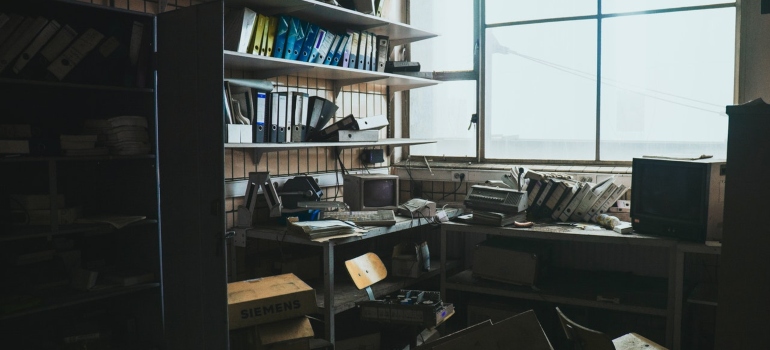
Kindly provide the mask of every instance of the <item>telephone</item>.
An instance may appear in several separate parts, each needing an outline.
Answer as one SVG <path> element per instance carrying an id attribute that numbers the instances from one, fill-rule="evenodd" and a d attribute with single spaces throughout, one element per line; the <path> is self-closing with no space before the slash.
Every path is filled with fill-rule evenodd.
<path id="1" fill-rule="evenodd" d="M 425 199 L 414 198 L 398 206 L 397 213 L 402 216 L 410 217 L 414 217 L 433 218 L 436 214 L 436 203 Z"/>

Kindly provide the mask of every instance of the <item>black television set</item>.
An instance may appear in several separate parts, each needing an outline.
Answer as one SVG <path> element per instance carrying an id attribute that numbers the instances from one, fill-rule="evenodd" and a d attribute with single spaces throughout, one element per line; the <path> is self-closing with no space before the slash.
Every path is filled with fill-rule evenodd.
<path id="1" fill-rule="evenodd" d="M 344 202 L 349 206 L 350 210 L 360 211 L 363 210 L 396 210 L 399 204 L 399 177 L 395 175 L 383 174 L 346 174 L 343 178 L 343 194 Z"/>
<path id="2" fill-rule="evenodd" d="M 700 242 L 721 240 L 722 236 L 726 161 L 717 159 L 679 160 L 655 158 L 634 158 L 632 165 L 631 208 L 630 214 L 633 228 L 636 233 L 674 238 L 682 240 Z"/>

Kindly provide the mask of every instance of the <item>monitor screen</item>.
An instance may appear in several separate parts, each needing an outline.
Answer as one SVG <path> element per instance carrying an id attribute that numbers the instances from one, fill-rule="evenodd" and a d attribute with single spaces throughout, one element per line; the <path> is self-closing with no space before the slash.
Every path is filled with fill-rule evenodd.
<path id="1" fill-rule="evenodd" d="M 380 207 L 393 206 L 398 204 L 394 198 L 396 194 L 396 183 L 397 179 L 368 179 L 363 182 L 363 203 L 365 207 Z"/>
<path id="2" fill-rule="evenodd" d="M 634 196 L 638 198 L 636 211 L 641 214 L 654 215 L 659 217 L 690 222 L 701 220 L 704 213 L 706 190 L 705 176 L 707 174 L 702 167 L 683 166 L 673 162 L 669 163 L 655 163 L 647 167 L 643 166 L 634 169 L 633 176 L 639 179 Z"/>

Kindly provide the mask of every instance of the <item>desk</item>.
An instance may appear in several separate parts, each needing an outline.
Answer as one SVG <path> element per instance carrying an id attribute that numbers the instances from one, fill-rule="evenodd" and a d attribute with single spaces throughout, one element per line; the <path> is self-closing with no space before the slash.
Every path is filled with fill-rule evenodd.
<path id="1" fill-rule="evenodd" d="M 677 302 L 677 294 L 681 300 L 681 293 L 677 293 L 676 288 L 682 288 L 680 283 L 666 283 L 677 279 L 681 266 L 678 259 L 678 241 L 672 239 L 634 234 L 624 235 L 608 230 L 588 231 L 573 227 L 538 225 L 532 228 L 497 227 L 472 225 L 450 222 L 441 225 L 441 288 L 442 298 L 445 298 L 447 290 L 465 291 L 513 298 L 535 300 L 556 303 L 660 316 L 666 318 L 666 343 L 668 348 L 673 348 L 674 334 L 680 328 L 675 326 L 675 306 Z M 560 292 L 559 288 L 545 289 L 535 292 L 531 288 L 486 281 L 474 281 L 469 269 L 451 277 L 447 275 L 447 238 L 448 234 L 478 234 L 551 241 L 565 241 L 591 243 L 603 243 L 655 247 L 665 250 L 668 256 L 667 271 L 668 278 L 663 287 L 661 301 L 638 299 L 633 302 L 617 304 L 597 301 L 595 295 L 566 293 Z"/>
<path id="2" fill-rule="evenodd" d="M 367 227 L 368 231 L 364 236 L 335 239 L 324 242 L 315 242 L 303 237 L 287 234 L 285 226 L 270 226 L 255 228 L 235 228 L 236 234 L 245 234 L 246 237 L 319 247 L 323 249 L 323 256 L 322 260 L 324 277 L 323 288 L 316 288 L 317 302 L 324 315 L 326 340 L 335 343 L 335 314 L 354 308 L 356 302 L 368 300 L 366 292 L 356 289 L 352 282 L 335 286 L 335 273 L 334 269 L 335 247 L 341 245 L 382 236 L 420 226 L 428 224 L 425 219 L 414 219 L 396 216 L 396 224 L 391 226 Z M 440 267 L 433 263 L 429 272 L 425 272 L 418 278 L 404 278 L 390 277 L 372 286 L 375 296 L 379 297 L 405 288 L 419 281 L 436 276 Z M 445 211 L 449 217 L 455 217 L 462 211 L 458 209 L 449 208 Z M 441 266 L 447 266 L 447 262 L 443 260 Z"/>

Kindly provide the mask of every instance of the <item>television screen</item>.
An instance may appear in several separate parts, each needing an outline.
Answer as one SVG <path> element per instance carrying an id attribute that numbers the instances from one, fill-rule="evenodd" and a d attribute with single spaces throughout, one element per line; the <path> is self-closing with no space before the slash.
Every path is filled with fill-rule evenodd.
<path id="1" fill-rule="evenodd" d="M 634 176 L 640 179 L 639 186 L 645 190 L 644 194 L 639 196 L 639 200 L 636 204 L 638 212 L 676 220 L 692 222 L 697 222 L 704 213 L 705 201 L 707 197 L 707 189 L 704 176 L 708 174 L 700 168 L 688 167 L 672 163 L 667 165 L 662 164 L 657 167 L 642 167 L 634 170 Z"/>
<path id="2" fill-rule="evenodd" d="M 694 241 L 721 240 L 726 162 L 715 159 L 683 160 L 646 158 L 634 158 L 631 193 L 631 215 L 634 232 Z"/>
<path id="3" fill-rule="evenodd" d="M 396 205 L 394 198 L 396 187 L 396 179 L 369 179 L 364 181 L 363 186 L 363 202 L 365 207 L 384 207 Z"/>

